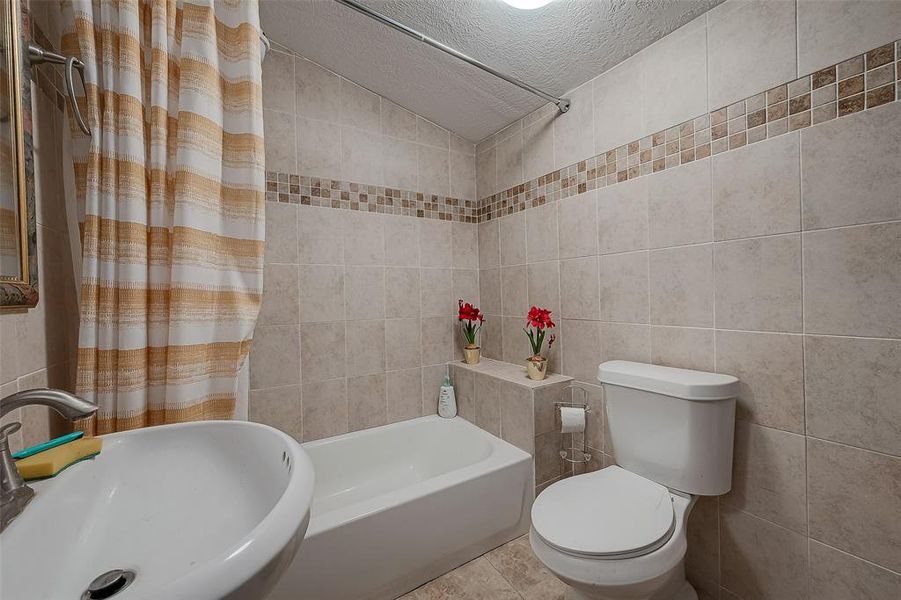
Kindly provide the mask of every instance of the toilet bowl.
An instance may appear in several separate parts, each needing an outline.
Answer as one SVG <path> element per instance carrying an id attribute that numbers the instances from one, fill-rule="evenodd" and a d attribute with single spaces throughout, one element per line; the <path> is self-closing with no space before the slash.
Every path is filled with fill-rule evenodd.
<path id="1" fill-rule="evenodd" d="M 546 488 L 533 502 L 530 542 L 536 557 L 567 586 L 567 600 L 697 600 L 697 594 L 685 578 L 684 560 L 687 548 L 686 527 L 688 516 L 698 496 L 724 494 L 731 488 L 735 401 L 739 381 L 733 376 L 624 361 L 611 361 L 600 364 L 598 379 L 603 385 L 609 437 L 618 465 L 559 481 Z"/>

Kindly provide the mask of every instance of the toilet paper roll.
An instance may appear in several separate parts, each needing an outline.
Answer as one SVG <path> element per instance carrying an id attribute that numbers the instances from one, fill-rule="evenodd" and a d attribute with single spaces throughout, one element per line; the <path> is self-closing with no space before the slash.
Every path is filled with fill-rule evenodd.
<path id="1" fill-rule="evenodd" d="M 576 407 L 560 407 L 561 419 L 562 426 L 561 433 L 572 433 L 583 432 L 585 429 L 585 409 Z"/>

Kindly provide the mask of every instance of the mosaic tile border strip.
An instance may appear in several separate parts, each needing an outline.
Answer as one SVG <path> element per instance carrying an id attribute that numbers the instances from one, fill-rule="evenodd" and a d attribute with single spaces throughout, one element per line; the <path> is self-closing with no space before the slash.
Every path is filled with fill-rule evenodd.
<path id="1" fill-rule="evenodd" d="M 287 173 L 266 171 L 266 201 L 307 205 L 385 214 L 390 214 L 468 223 L 478 223 L 477 205 L 475 201 L 379 186 Z"/>
<path id="2" fill-rule="evenodd" d="M 544 175 L 482 199 L 478 202 L 478 222 L 486 221 L 675 167 L 741 147 L 889 103 L 901 99 L 901 39 L 714 111 Z"/>

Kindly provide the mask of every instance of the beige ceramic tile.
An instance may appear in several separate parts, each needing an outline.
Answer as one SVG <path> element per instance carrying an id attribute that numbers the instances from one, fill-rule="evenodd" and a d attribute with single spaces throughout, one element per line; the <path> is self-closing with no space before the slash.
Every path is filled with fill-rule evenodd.
<path id="1" fill-rule="evenodd" d="M 523 600 L 563 600 L 565 591 L 565 584 L 546 568 L 534 554 L 529 543 L 528 536 L 522 536 L 492 551 L 485 555 L 488 560 L 515 589 L 519 593 Z"/>
<path id="2" fill-rule="evenodd" d="M 275 110 L 293 115 L 295 111 L 294 84 L 294 55 L 277 51 L 270 51 L 262 65 L 262 96 L 264 109 Z"/>
<path id="3" fill-rule="evenodd" d="M 383 134 L 394 137 L 410 141 L 417 141 L 417 131 L 416 126 L 417 116 L 413 113 L 382 97 L 381 100 L 381 130 Z"/>
<path id="4" fill-rule="evenodd" d="M 453 340 L 455 333 L 454 328 L 455 320 L 451 317 L 434 317 L 430 318 L 423 318 L 421 322 L 422 358 L 423 366 L 443 364 L 452 359 Z"/>
<path id="5" fill-rule="evenodd" d="M 523 140 L 521 130 L 499 142 L 496 147 L 497 159 L 497 183 L 499 190 L 504 190 L 518 185 L 524 181 L 522 164 L 523 148 Z"/>
<path id="6" fill-rule="evenodd" d="M 649 294 L 648 251 L 642 251 L 601 256 L 599 261 L 600 283 L 600 318 L 605 321 L 629 323 L 647 323 L 649 315 Z"/>
<path id="7" fill-rule="evenodd" d="M 710 169 L 711 161 L 702 160 L 674 169 L 669 169 L 648 177 L 648 233 L 650 247 L 656 248 L 712 241 L 712 210 Z"/>
<path id="8" fill-rule="evenodd" d="M 687 529 L 687 537 L 688 545 L 685 560 L 686 574 L 690 582 L 702 582 L 713 581 L 718 588 L 720 578 L 719 567 L 719 507 L 716 499 L 709 497 L 700 497 L 690 513 Z"/>
<path id="9" fill-rule="evenodd" d="M 299 267 L 299 275 L 300 319 L 302 323 L 344 320 L 345 316 L 344 293 L 344 268 L 339 266 L 331 266 L 311 265 Z"/>
<path id="10" fill-rule="evenodd" d="M 479 271 L 476 269 L 453 269 L 453 298 L 460 299 L 475 305 L 481 307 L 479 292 Z M 456 304 L 454 309 L 456 312 Z"/>
<path id="11" fill-rule="evenodd" d="M 479 257 L 479 269 L 488 269 L 500 266 L 500 256 L 499 225 L 497 220 L 480 223 L 478 227 Z"/>
<path id="12" fill-rule="evenodd" d="M 502 320 L 502 360 L 509 363 L 524 364 L 525 359 L 531 355 L 531 349 L 527 338 L 524 332 L 522 331 L 525 324 L 525 318 L 520 316 L 512 317 L 505 316 Z"/>
<path id="13" fill-rule="evenodd" d="M 421 369 L 416 368 L 399 371 L 389 371 L 386 375 L 387 415 L 387 422 L 392 423 L 422 416 L 422 396 L 423 390 Z"/>
<path id="14" fill-rule="evenodd" d="M 475 144 L 451 132 L 449 138 L 450 136 L 449 146 L 451 151 L 466 154 L 470 156 L 475 156 L 476 152 L 475 148 Z"/>
<path id="15" fill-rule="evenodd" d="M 294 80 L 296 104 L 296 112 L 300 116 L 337 123 L 339 119 L 339 77 L 335 74 L 306 59 L 297 57 L 294 64 L 295 74 Z M 268 63 L 268 57 L 264 64 Z"/>
<path id="16" fill-rule="evenodd" d="M 419 144 L 418 149 L 418 174 L 419 180 L 418 189 L 423 192 L 431 194 L 448 195 L 450 191 L 450 173 L 449 154 L 447 150 Z"/>
<path id="17" fill-rule="evenodd" d="M 421 366 L 421 324 L 418 318 L 410 319 L 386 319 L 386 369 L 391 370 L 412 368 Z"/>
<path id="18" fill-rule="evenodd" d="M 364 321 L 348 321 L 346 326 L 347 354 L 347 375 L 351 377 L 382 373 L 385 369 L 385 319 Z"/>
<path id="19" fill-rule="evenodd" d="M 529 264 L 527 269 L 528 279 L 528 302 L 530 306 L 536 306 L 549 309 L 555 314 L 559 315 L 560 307 L 560 261 L 548 261 L 546 262 Z"/>
<path id="20" fill-rule="evenodd" d="M 566 318 L 581 319 L 597 319 L 600 312 L 600 305 L 598 271 L 598 257 L 585 257 L 581 258 L 560 261 L 561 316 Z"/>
<path id="21" fill-rule="evenodd" d="M 562 259 L 596 255 L 598 248 L 598 234 L 596 200 L 596 192 L 590 191 L 558 202 L 558 233 L 559 257 Z"/>
<path id="22" fill-rule="evenodd" d="M 452 226 L 453 266 L 457 269 L 479 269 L 479 243 L 478 234 L 479 230 L 477 224 L 454 222 Z"/>
<path id="23" fill-rule="evenodd" d="M 340 119 L 341 123 L 355 128 L 379 134 L 381 130 L 380 115 L 380 96 L 348 80 L 341 78 L 339 87 Z"/>
<path id="24" fill-rule="evenodd" d="M 589 81 L 567 95 L 572 101 L 571 108 L 567 113 L 558 115 L 554 121 L 554 152 L 556 168 L 561 168 L 585 159 L 594 154 L 592 85 Z"/>
<path id="25" fill-rule="evenodd" d="M 897 492 L 901 484 L 901 458 L 866 451 L 838 444 L 808 438 L 808 488 L 810 537 L 895 571 L 901 571 L 901 521 L 897 517 L 901 512 L 901 495 Z"/>
<path id="26" fill-rule="evenodd" d="M 298 116 L 295 122 L 297 161 L 297 168 L 298 172 L 305 175 L 335 179 L 342 179 L 342 172 L 341 125 L 310 119 Z"/>
<path id="27" fill-rule="evenodd" d="M 386 317 L 391 318 L 411 318 L 420 316 L 420 270 L 416 268 L 403 268 L 387 267 L 385 271 L 385 301 Z"/>
<path id="28" fill-rule="evenodd" d="M 300 382 L 299 344 L 298 325 L 286 325 L 286 326 L 256 327 L 250 357 L 250 389 L 257 389 L 293 385 Z M 293 368 L 290 363 L 286 364 L 285 357 L 295 357 Z"/>
<path id="29" fill-rule="evenodd" d="M 538 262 L 558 258 L 558 234 L 557 211 L 558 203 L 555 202 L 525 211 L 526 217 L 527 263 Z"/>
<path id="30" fill-rule="evenodd" d="M 345 342 L 345 321 L 324 323 L 307 323 L 300 326 L 300 357 L 302 369 L 302 378 L 305 383 L 337 378 L 345 376 L 346 363 Z"/>
<path id="31" fill-rule="evenodd" d="M 807 431 L 810 435 L 882 452 L 901 456 L 901 404 L 897 395 L 901 387 L 901 341 L 812 336 L 808 336 L 805 341 Z"/>
<path id="32" fill-rule="evenodd" d="M 379 266 L 375 267 L 363 266 L 347 266 L 345 271 L 346 317 L 349 320 L 376 319 L 385 317 L 385 307 L 384 303 L 385 291 L 385 268 Z"/>
<path id="33" fill-rule="evenodd" d="M 452 269 L 421 269 L 421 309 L 423 317 L 438 317 L 455 315 L 458 309 L 456 300 L 453 295 L 453 286 Z"/>
<path id="34" fill-rule="evenodd" d="M 298 222 L 297 218 L 298 206 L 273 202 L 266 202 L 266 231 L 265 262 L 270 263 L 298 263 Z"/>
<path id="35" fill-rule="evenodd" d="M 344 219 L 344 255 L 345 263 L 349 265 L 368 265 L 377 266 L 385 264 L 385 250 L 384 227 L 389 218 L 382 218 L 378 215 L 356 211 L 340 211 Z"/>
<path id="36" fill-rule="evenodd" d="M 901 597 L 901 575 L 897 574 L 815 541 L 810 541 L 810 596 L 819 600 L 845 600 L 851 598 L 862 600 L 885 600 Z"/>
<path id="37" fill-rule="evenodd" d="M 446 365 L 433 365 L 422 368 L 422 415 L 436 414 L 437 408 L 439 390 L 446 372 Z"/>
<path id="38" fill-rule="evenodd" d="M 502 327 L 503 317 L 489 314 L 483 323 L 480 332 L 480 343 L 482 347 L 482 356 L 488 358 L 499 360 L 503 360 L 503 334 Z"/>
<path id="39" fill-rule="evenodd" d="M 601 254 L 648 249 L 648 178 L 639 178 L 634 180 L 598 190 L 597 197 L 598 248 Z"/>
<path id="40" fill-rule="evenodd" d="M 528 388 L 511 383 L 503 382 L 500 386 L 500 430 L 501 438 L 510 443 L 531 454 L 534 446 L 534 424 L 532 391 Z"/>
<path id="41" fill-rule="evenodd" d="M 295 117 L 293 113 L 286 113 L 269 110 L 264 110 L 265 162 L 266 171 L 275 171 L 291 173 L 297 173 L 295 139 Z"/>
<path id="42" fill-rule="evenodd" d="M 299 263 L 304 264 L 320 264 L 341 265 L 344 261 L 344 240 L 343 229 L 345 220 L 341 211 L 321 207 L 301 206 L 297 209 L 297 229 L 294 235 L 299 251 Z"/>
<path id="43" fill-rule="evenodd" d="M 384 233 L 385 263 L 390 266 L 400 266 L 411 267 L 420 265 L 420 258 L 419 235 L 420 225 L 424 220 L 411 217 L 391 216 L 386 216 L 383 220 Z"/>
<path id="44" fill-rule="evenodd" d="M 596 383 L 597 369 L 602 359 L 603 353 L 600 332 L 600 323 L 596 321 L 585 321 L 562 319 L 563 345 L 563 373 L 571 376 L 580 381 L 588 383 Z"/>
<path id="45" fill-rule="evenodd" d="M 362 130 L 344 125 L 341 129 L 341 179 L 371 185 L 383 185 L 383 166 L 385 153 L 382 142 L 383 138 L 380 134 Z"/>
<path id="46" fill-rule="evenodd" d="M 714 330 L 708 329 L 651 326 L 650 331 L 650 362 L 667 366 L 712 372 L 715 364 L 714 347 Z"/>
<path id="47" fill-rule="evenodd" d="M 500 286 L 502 314 L 506 316 L 524 317 L 527 313 L 529 308 L 527 281 L 527 268 L 524 264 L 519 266 L 501 267 L 500 272 Z"/>
<path id="48" fill-rule="evenodd" d="M 480 557 L 446 574 L 403 596 L 401 600 L 447 600 L 451 599 L 468 600 L 520 600 L 520 596 L 501 574 L 497 571 L 485 557 Z"/>
<path id="49" fill-rule="evenodd" d="M 499 231 L 500 265 L 505 266 L 526 264 L 526 239 L 525 212 L 519 212 L 499 220 Z"/>
<path id="50" fill-rule="evenodd" d="M 437 125 L 421 117 L 417 116 L 416 122 L 418 142 L 444 149 L 449 148 L 449 132 Z"/>
<path id="51" fill-rule="evenodd" d="M 501 269 L 493 268 L 494 269 L 480 270 L 479 275 L 479 295 L 481 303 L 481 309 L 486 314 L 503 314 L 502 309 L 502 298 Z"/>
<path id="52" fill-rule="evenodd" d="M 418 190 L 417 146 L 414 142 L 384 136 L 382 141 L 384 150 L 382 167 L 383 171 L 382 180 L 385 186 L 409 190 Z"/>
<path id="53" fill-rule="evenodd" d="M 490 196 L 497 191 L 496 165 L 497 161 L 496 149 L 493 147 L 483 152 L 479 152 L 476 156 L 476 179 L 477 197 L 480 199 Z"/>
<path id="54" fill-rule="evenodd" d="M 348 378 L 347 383 L 348 409 L 348 426 L 350 431 L 355 431 L 387 424 L 386 377 L 384 373 Z"/>
<path id="55" fill-rule="evenodd" d="M 716 331 L 716 367 L 718 372 L 736 376 L 739 380 L 739 396 L 737 401 L 736 414 L 739 419 L 798 433 L 804 433 L 804 363 L 802 339 L 800 335 L 727 331 Z"/>
<path id="56" fill-rule="evenodd" d="M 450 193 L 452 197 L 469 200 L 476 200 L 476 174 L 475 157 L 471 155 L 452 151 L 449 156 L 450 180 Z"/>
<path id="57" fill-rule="evenodd" d="M 476 372 L 474 382 L 474 392 L 475 424 L 494 435 L 500 436 L 501 419 L 500 408 L 500 393 L 501 383 L 499 379 Z"/>
<path id="58" fill-rule="evenodd" d="M 262 302 L 258 318 L 257 325 L 261 326 L 270 325 L 287 325 L 299 323 L 298 278 L 298 269 L 297 265 L 279 264 L 267 264 L 264 268 L 263 293 Z"/>
<path id="59" fill-rule="evenodd" d="M 547 117 L 523 129 L 523 179 L 526 181 L 534 179 L 554 170 L 554 150 L 553 117 Z"/>
<path id="60" fill-rule="evenodd" d="M 302 422 L 300 389 L 298 385 L 251 391 L 249 395 L 249 421 L 261 423 L 277 428 L 300 441 L 302 440 Z"/>
<path id="61" fill-rule="evenodd" d="M 303 441 L 310 441 L 348 432 L 348 409 L 346 379 L 341 378 L 328 381 L 304 384 L 301 391 L 302 399 Z"/>
<path id="62" fill-rule="evenodd" d="M 826 231 L 808 232 L 804 234 L 804 311 L 805 331 L 811 333 L 881 337 L 901 337 L 901 270 L 901 223 L 851 227 Z"/>
<path id="63" fill-rule="evenodd" d="M 649 258 L 650 270 L 650 316 L 652 324 L 706 327 L 713 326 L 714 313 L 713 244 L 691 246 L 652 251 Z"/>
<path id="64" fill-rule="evenodd" d="M 801 332 L 801 244 L 800 233 L 777 236 L 717 243 L 714 251 L 716 299 L 716 324 L 717 328 L 793 332 Z"/>
<path id="65" fill-rule="evenodd" d="M 597 77 L 592 82 L 593 88 L 595 152 L 599 153 L 626 144 L 639 138 L 647 133 L 640 107 L 643 101 L 643 55 L 634 55 L 619 65 Z"/>
<path id="66" fill-rule="evenodd" d="M 628 360 L 638 362 L 650 362 L 650 329 L 648 325 L 641 325 L 622 323 L 615 323 L 603 322 L 601 326 L 601 335 L 603 342 L 604 360 Z"/>
<path id="67" fill-rule="evenodd" d="M 453 265 L 453 258 L 452 223 L 435 219 L 421 219 L 419 230 L 419 241 L 421 257 L 421 265 L 425 267 L 449 267 Z"/>

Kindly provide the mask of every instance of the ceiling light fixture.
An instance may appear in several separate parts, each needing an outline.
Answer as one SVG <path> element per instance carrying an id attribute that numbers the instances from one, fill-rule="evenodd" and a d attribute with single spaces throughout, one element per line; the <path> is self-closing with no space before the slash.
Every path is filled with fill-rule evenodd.
<path id="1" fill-rule="evenodd" d="M 502 0 L 507 4 L 515 8 L 523 10 L 531 10 L 539 8 L 549 4 L 552 0 Z"/>

